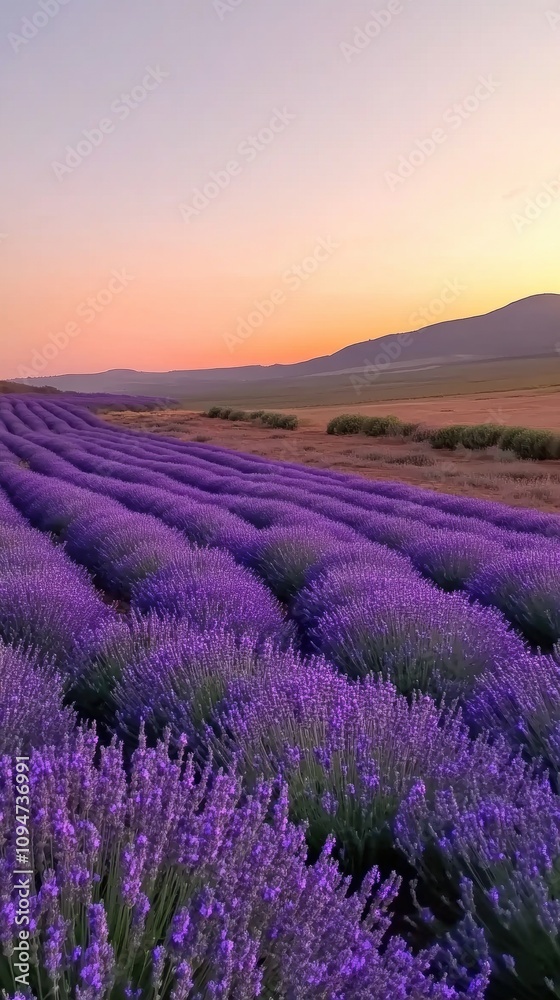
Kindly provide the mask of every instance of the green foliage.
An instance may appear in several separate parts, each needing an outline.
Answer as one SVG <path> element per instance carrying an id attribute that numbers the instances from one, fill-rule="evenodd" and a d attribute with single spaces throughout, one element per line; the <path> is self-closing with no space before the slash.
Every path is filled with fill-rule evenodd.
<path id="1" fill-rule="evenodd" d="M 406 437 L 412 436 L 418 428 L 418 424 L 402 422 L 395 416 L 368 416 L 356 414 L 341 414 L 330 421 L 327 427 L 327 433 L 333 435 L 347 435 L 363 433 L 373 437 L 395 435 Z"/>
<path id="2" fill-rule="evenodd" d="M 501 449 L 511 451 L 519 458 L 539 461 L 543 460 L 560 458 L 560 436 L 548 431 L 525 428 L 511 428 L 501 437 L 499 444 Z"/>
<path id="3" fill-rule="evenodd" d="M 450 425 L 450 426 L 434 429 L 429 434 L 429 440 L 432 446 L 436 449 L 447 449 L 454 450 L 458 445 L 462 443 L 462 439 L 464 432 L 469 429 L 463 425 Z"/>
<path id="4" fill-rule="evenodd" d="M 506 451 L 513 450 L 513 445 L 516 437 L 524 432 L 525 428 L 517 426 L 513 426 L 504 429 L 499 442 L 499 446 L 501 449 Z"/>
<path id="5" fill-rule="evenodd" d="M 265 426 L 276 429 L 280 429 L 295 430 L 298 426 L 299 422 L 297 417 L 295 415 L 291 415 L 273 412 L 264 412 L 260 419 L 262 424 Z"/>
<path id="6" fill-rule="evenodd" d="M 472 426 L 460 425 L 452 425 L 428 431 L 424 434 L 421 428 L 413 434 L 413 440 L 428 440 L 435 449 L 454 449 L 461 445 L 470 450 L 480 450 L 497 446 L 503 451 L 511 451 L 518 459 L 533 460 L 560 459 L 560 435 L 556 435 L 549 431 L 531 429 L 517 426 L 505 428 L 496 424 L 486 423 Z"/>
<path id="7" fill-rule="evenodd" d="M 384 417 L 376 416 L 366 418 L 363 425 L 363 431 L 366 435 L 374 437 L 393 435 L 400 433 L 401 424 L 397 417 L 391 416 Z"/>
<path id="8" fill-rule="evenodd" d="M 499 425 L 490 423 L 471 426 L 465 429 L 461 439 L 461 444 L 466 448 L 470 450 L 482 450 L 489 447 L 493 447 L 497 445 L 503 433 L 503 427 Z"/>
<path id="9" fill-rule="evenodd" d="M 212 406 L 204 415 L 208 417 L 215 418 L 237 422 L 242 421 L 247 421 L 258 422 L 260 425 L 276 429 L 295 430 L 299 424 L 298 418 L 294 415 L 259 410 L 249 412 L 245 410 L 237 409 L 229 407 Z"/>
<path id="10" fill-rule="evenodd" d="M 341 414 L 330 421 L 327 427 L 327 434 L 334 435 L 342 435 L 357 434 L 363 431 L 363 426 L 366 419 L 364 416 L 356 414 Z"/>
<path id="11" fill-rule="evenodd" d="M 419 423 L 409 422 L 400 422 L 398 433 L 404 437 L 413 437 L 418 431 L 420 427 Z"/>

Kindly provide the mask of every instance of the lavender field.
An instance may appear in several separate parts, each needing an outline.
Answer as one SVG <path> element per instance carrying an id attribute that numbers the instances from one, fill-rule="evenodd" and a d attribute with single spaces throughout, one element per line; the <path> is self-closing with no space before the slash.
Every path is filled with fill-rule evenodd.
<path id="1" fill-rule="evenodd" d="M 560 994 L 560 517 L 365 479 L 109 427 L 82 401 L 13 395 L 0 398 L 0 984 L 6 996 L 42 1000 L 257 1000 L 547 1000 Z M 29 914 L 29 934 L 20 935 L 21 907 Z"/>

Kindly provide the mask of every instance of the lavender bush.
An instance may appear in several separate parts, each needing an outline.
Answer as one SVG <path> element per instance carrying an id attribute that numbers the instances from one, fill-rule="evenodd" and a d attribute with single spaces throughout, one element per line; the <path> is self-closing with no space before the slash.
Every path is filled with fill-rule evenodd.
<path id="1" fill-rule="evenodd" d="M 473 769 L 486 771 L 494 784 L 500 769 L 508 767 L 509 755 L 506 746 L 490 748 L 484 739 L 473 742 L 458 716 L 440 710 L 429 696 L 415 695 L 410 704 L 389 684 L 371 679 L 361 684 L 351 684 L 319 659 L 306 662 L 295 659 L 278 669 L 272 662 L 259 678 L 234 683 L 207 731 L 207 740 L 216 760 L 228 768 L 239 768 L 251 788 L 263 773 L 270 777 L 280 771 L 288 785 L 292 818 L 308 823 L 310 845 L 317 852 L 331 834 L 336 835 L 341 863 L 354 874 L 364 873 L 371 864 L 380 862 L 392 845 L 391 825 L 401 802 L 419 778 L 432 789 L 451 787 L 468 789 Z"/>
<path id="2" fill-rule="evenodd" d="M 93 762 L 98 748 L 94 734 L 81 733 L 75 743 L 33 752 L 28 782 L 32 806 L 30 824 L 34 875 L 31 881 L 29 983 L 36 996 L 56 995 L 61 1000 L 107 1000 L 123 996 L 172 1000 L 220 997 L 243 999 L 290 996 L 297 1000 L 338 998 L 383 1000 L 387 997 L 452 1000 L 459 995 L 449 986 L 435 983 L 429 976 L 430 952 L 414 957 L 396 936 L 384 950 L 380 948 L 391 923 L 387 911 L 397 887 L 394 880 L 376 888 L 377 874 L 372 871 L 361 893 L 349 897 L 327 847 L 315 865 L 306 866 L 304 834 L 288 823 L 285 791 L 261 783 L 252 796 L 243 799 L 235 777 L 205 775 L 197 784 L 191 760 L 171 762 L 164 744 L 150 751 L 142 743 L 134 756 L 128 781 L 118 746 L 101 748 L 99 766 Z M 2 825 L 0 983 L 11 992 L 18 967 L 13 866 L 14 830 L 6 821 L 15 808 L 11 762 L 4 757 L 1 769 Z M 482 999 L 485 982 L 484 970 L 469 995 Z M 361 918 L 371 891 L 375 892 L 367 917 Z"/>
<path id="3" fill-rule="evenodd" d="M 458 796 L 452 787 L 432 792 L 421 782 L 414 786 L 400 808 L 395 827 L 400 844 L 438 897 L 457 896 L 463 918 L 456 931 L 450 951 L 478 946 L 478 961 L 491 960 L 495 995 L 529 1000 L 560 996 L 560 944 L 559 940 L 558 861 L 560 854 L 560 805 L 545 777 L 538 781 L 518 757 L 504 769 L 495 769 L 493 788 L 484 769 L 473 771 L 467 792 Z M 462 942 L 465 926 L 472 930 Z"/>
<path id="4" fill-rule="evenodd" d="M 291 651 L 280 652 L 272 643 L 258 644 L 251 634 L 239 636 L 222 628 L 202 632 L 194 631 L 189 622 L 162 621 L 162 628 L 156 629 L 154 618 L 148 620 L 153 637 L 150 645 L 142 652 L 136 647 L 125 656 L 125 663 L 113 690 L 119 730 L 129 738 L 136 739 L 143 725 L 151 738 L 161 738 L 167 730 L 175 747 L 186 735 L 193 750 L 201 744 L 203 730 L 237 679 L 247 681 L 250 685 L 266 673 L 281 673 L 293 667 L 295 654 Z M 122 646 L 118 654 L 123 657 Z"/>
<path id="5" fill-rule="evenodd" d="M 496 664 L 524 655 L 525 648 L 522 641 L 507 628 L 506 624 L 496 612 L 473 606 L 462 594 L 444 594 L 425 583 L 411 579 L 386 580 L 385 585 L 325 611 L 310 631 L 310 636 L 316 648 L 351 677 L 362 677 L 372 673 L 392 680 L 404 695 L 420 690 L 448 700 L 465 696 L 481 673 L 492 671 Z"/>
<path id="6" fill-rule="evenodd" d="M 0 643 L 0 755 L 28 753 L 32 746 L 40 747 L 50 743 L 60 743 L 72 731 L 75 721 L 74 712 L 63 707 L 63 682 L 54 670 L 20 650 Z"/>
<path id="7" fill-rule="evenodd" d="M 560 640 L 560 552 L 552 548 L 511 554 L 483 567 L 469 584 L 469 591 L 478 601 L 496 606 L 527 635 L 534 641 L 550 645 Z"/>

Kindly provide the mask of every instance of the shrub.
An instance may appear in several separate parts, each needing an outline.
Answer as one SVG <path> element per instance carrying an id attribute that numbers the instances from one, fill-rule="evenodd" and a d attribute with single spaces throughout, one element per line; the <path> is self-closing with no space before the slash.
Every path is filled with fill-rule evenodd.
<path id="1" fill-rule="evenodd" d="M 28 753 L 32 746 L 38 747 L 61 740 L 74 729 L 75 717 L 73 711 L 63 707 L 63 681 L 48 665 L 42 664 L 33 656 L 0 642 L 0 754 Z"/>
<path id="2" fill-rule="evenodd" d="M 210 418 L 216 418 L 220 417 L 222 412 L 222 408 L 218 406 L 212 406 L 204 415 Z"/>
<path id="3" fill-rule="evenodd" d="M 358 679 L 372 673 L 391 681 L 401 693 L 408 696 L 418 690 L 447 701 L 463 696 L 471 690 L 478 676 L 504 660 L 522 656 L 526 649 L 521 638 L 507 628 L 506 623 L 498 612 L 472 605 L 463 593 L 446 594 L 425 582 L 412 578 L 399 580 L 387 579 L 384 587 L 358 596 L 353 601 L 341 602 L 325 611 L 309 634 L 315 648 L 351 678 Z"/>
<path id="4" fill-rule="evenodd" d="M 247 411 L 242 410 L 238 409 L 239 410 L 231 410 L 228 416 L 228 420 L 236 422 L 239 421 L 243 421 L 247 419 Z"/>
<path id="5" fill-rule="evenodd" d="M 437 449 L 447 449 L 454 450 L 458 445 L 462 443 L 462 439 L 464 432 L 469 429 L 463 425 L 450 425 L 450 426 L 434 429 L 429 432 L 429 439 L 432 446 Z"/>
<path id="6" fill-rule="evenodd" d="M 450 591 L 463 588 L 469 579 L 475 575 L 488 561 L 496 561 L 503 553 L 502 548 L 488 539 L 473 533 L 442 529 L 434 529 L 425 537 L 413 538 L 406 550 L 416 568 L 431 579 L 443 590 Z"/>
<path id="7" fill-rule="evenodd" d="M 417 433 L 421 426 L 417 423 L 411 422 L 399 422 L 398 433 L 404 437 L 411 437 Z"/>
<path id="8" fill-rule="evenodd" d="M 560 457 L 560 438 L 549 431 L 536 430 L 527 428 L 519 431 L 508 440 L 508 448 L 514 452 L 519 459 L 539 460 L 553 459 Z M 504 447 L 502 438 L 500 445 Z"/>
<path id="9" fill-rule="evenodd" d="M 496 424 L 487 423 L 465 428 L 461 441 L 464 447 L 470 450 L 482 450 L 497 445 L 503 432 L 503 427 Z"/>
<path id="10" fill-rule="evenodd" d="M 308 573 L 328 552 L 340 550 L 343 542 L 334 535 L 329 536 L 323 526 L 313 531 L 308 525 L 302 526 L 295 525 L 290 527 L 277 527 L 262 531 L 249 557 L 249 563 L 263 578 L 267 585 L 280 600 L 287 601 L 294 597 L 304 584 Z"/>
<path id="11" fill-rule="evenodd" d="M 541 759 L 548 768 L 557 793 L 560 789 L 560 658 L 527 654 L 521 657 L 497 665 L 490 674 L 483 674 L 475 686 L 467 707 L 468 720 L 477 730 L 505 734 L 515 751 L 522 750 L 527 759 Z"/>
<path id="12" fill-rule="evenodd" d="M 263 417 L 265 412 L 264 410 L 254 410 L 256 411 L 251 411 L 249 414 L 249 419 L 251 420 L 255 420 Z"/>
<path id="13" fill-rule="evenodd" d="M 297 428 L 299 423 L 298 418 L 294 415 L 272 412 L 264 412 L 261 418 L 260 417 L 262 424 L 268 427 L 278 429 L 284 429 L 293 430 Z"/>
<path id="14" fill-rule="evenodd" d="M 341 414 L 330 421 L 327 427 L 327 434 L 334 435 L 341 435 L 356 434 L 362 432 L 364 423 L 366 419 L 364 416 L 356 414 Z"/>
<path id="15" fill-rule="evenodd" d="M 499 441 L 499 447 L 505 451 L 512 451 L 515 440 L 519 434 L 523 434 L 525 428 L 517 426 L 505 428 L 503 431 Z"/>
<path id="16" fill-rule="evenodd" d="M 374 437 L 399 433 L 401 425 L 399 420 L 395 417 L 391 416 L 383 417 L 379 417 L 375 416 L 366 418 L 363 424 L 363 431 L 366 435 Z"/>
<path id="17" fill-rule="evenodd" d="M 496 763 L 494 788 L 489 780 L 488 764 L 473 767 L 466 793 L 457 795 L 451 781 L 448 787 L 431 795 L 419 781 L 401 807 L 395 825 L 398 841 L 420 873 L 422 879 L 440 899 L 459 899 L 458 916 L 466 915 L 452 934 L 460 955 L 487 953 L 491 961 L 493 984 L 492 997 L 522 1000 L 554 1000 L 558 995 L 557 985 L 559 972 L 557 866 L 560 853 L 560 832 L 558 806 L 546 776 L 538 781 L 519 757 L 508 762 Z"/>

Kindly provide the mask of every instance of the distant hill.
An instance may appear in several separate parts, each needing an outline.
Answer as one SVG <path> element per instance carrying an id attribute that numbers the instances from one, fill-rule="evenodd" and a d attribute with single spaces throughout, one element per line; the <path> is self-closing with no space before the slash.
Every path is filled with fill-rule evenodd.
<path id="1" fill-rule="evenodd" d="M 417 370 L 426 367 L 496 359 L 506 360 L 527 357 L 558 357 L 560 349 L 560 294 L 541 294 L 520 300 L 484 315 L 434 324 L 406 335 L 392 334 L 348 346 L 333 354 L 290 365 L 252 366 L 199 370 L 179 370 L 168 372 L 139 372 L 134 370 L 118 369 L 96 374 L 68 375 L 17 380 L 32 386 L 49 386 L 64 390 L 83 392 L 137 393 L 178 395 L 212 384 L 218 392 L 220 385 L 291 380 L 362 371 L 366 365 L 376 365 L 379 357 L 387 356 L 394 368 Z"/>
<path id="2" fill-rule="evenodd" d="M 62 390 L 48 386 L 42 386 L 39 379 L 32 381 L 38 384 L 29 385 L 14 381 L 0 381 L 0 394 L 24 394 L 29 393 L 54 394 L 59 394 Z"/>

